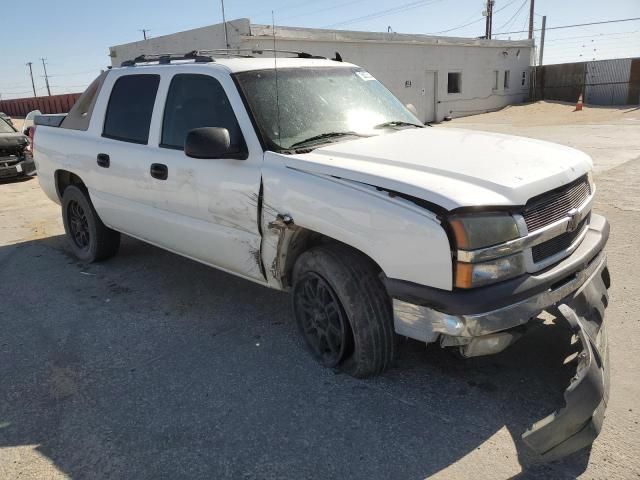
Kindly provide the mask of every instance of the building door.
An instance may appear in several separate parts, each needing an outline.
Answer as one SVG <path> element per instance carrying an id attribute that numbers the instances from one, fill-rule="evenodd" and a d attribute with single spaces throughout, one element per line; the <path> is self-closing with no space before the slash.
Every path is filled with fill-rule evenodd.
<path id="1" fill-rule="evenodd" d="M 423 116 L 422 120 L 426 123 L 436 121 L 437 88 L 437 72 L 435 71 L 427 70 L 425 79 L 424 88 L 422 93 L 423 107 Z"/>

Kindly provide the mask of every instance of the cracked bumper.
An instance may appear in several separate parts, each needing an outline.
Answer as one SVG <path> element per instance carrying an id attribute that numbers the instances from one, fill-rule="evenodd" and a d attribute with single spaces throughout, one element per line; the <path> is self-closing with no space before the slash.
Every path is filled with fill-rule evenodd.
<path id="1" fill-rule="evenodd" d="M 31 176 L 36 174 L 36 168 L 33 159 L 28 159 L 12 165 L 0 166 L 0 179 L 17 177 L 25 175 Z"/>
<path id="2" fill-rule="evenodd" d="M 577 365 L 577 370 L 564 394 L 565 402 L 564 407 L 532 425 L 522 436 L 524 442 L 545 460 L 551 460 L 562 457 L 591 445 L 600 432 L 609 395 L 609 365 L 607 340 L 604 322 L 604 312 L 608 302 L 609 275 L 604 263 L 582 288 L 563 301 L 554 314 L 565 320 L 573 331 L 575 343 L 580 349 L 572 359 Z"/>

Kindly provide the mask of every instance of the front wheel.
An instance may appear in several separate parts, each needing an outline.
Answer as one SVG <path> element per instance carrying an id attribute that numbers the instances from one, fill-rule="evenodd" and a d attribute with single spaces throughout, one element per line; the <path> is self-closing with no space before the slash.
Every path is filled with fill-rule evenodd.
<path id="1" fill-rule="evenodd" d="M 394 357 L 395 341 L 391 301 L 378 276 L 378 269 L 365 255 L 344 245 L 338 244 L 329 244 L 314 248 L 302 254 L 295 264 L 293 272 L 293 306 L 297 325 L 306 345 L 314 357 L 326 367 L 337 368 L 355 377 L 366 377 L 381 373 L 389 367 Z"/>
<path id="2" fill-rule="evenodd" d="M 104 225 L 99 217 L 85 191 L 74 185 L 70 185 L 64 191 L 62 201 L 62 213 L 64 226 L 69 245 L 76 257 L 82 261 L 89 263 L 106 259 L 116 254 L 120 244 L 120 234 Z"/>

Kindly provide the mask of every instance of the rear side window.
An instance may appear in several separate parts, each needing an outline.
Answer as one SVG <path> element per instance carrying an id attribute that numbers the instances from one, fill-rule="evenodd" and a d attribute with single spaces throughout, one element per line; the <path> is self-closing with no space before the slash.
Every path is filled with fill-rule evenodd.
<path id="1" fill-rule="evenodd" d="M 216 79 L 207 75 L 195 74 L 177 74 L 172 80 L 167 97 L 164 114 L 161 143 L 162 147 L 178 149 L 183 149 L 188 132 L 194 128 L 207 127 L 219 127 L 229 130 L 231 147 L 241 152 L 246 149 L 244 141 L 236 118 L 224 89 Z"/>
<path id="2" fill-rule="evenodd" d="M 139 74 L 123 76 L 116 81 L 111 92 L 104 123 L 103 136 L 123 141 L 146 144 L 148 139 L 153 109 L 160 78 L 158 75 Z"/>

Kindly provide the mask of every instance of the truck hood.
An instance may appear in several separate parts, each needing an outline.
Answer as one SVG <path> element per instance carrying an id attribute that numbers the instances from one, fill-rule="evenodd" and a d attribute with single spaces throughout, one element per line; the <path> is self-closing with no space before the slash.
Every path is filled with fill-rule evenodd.
<path id="1" fill-rule="evenodd" d="M 464 207 L 481 206 L 521 206 L 530 198 L 568 183 L 583 175 L 591 169 L 592 162 L 589 156 L 575 149 L 547 142 L 521 137 L 453 128 L 431 128 L 403 130 L 388 134 L 331 144 L 314 150 L 309 153 L 282 156 L 287 167 L 311 173 L 332 176 L 368 184 L 420 198 L 448 210 Z"/>

